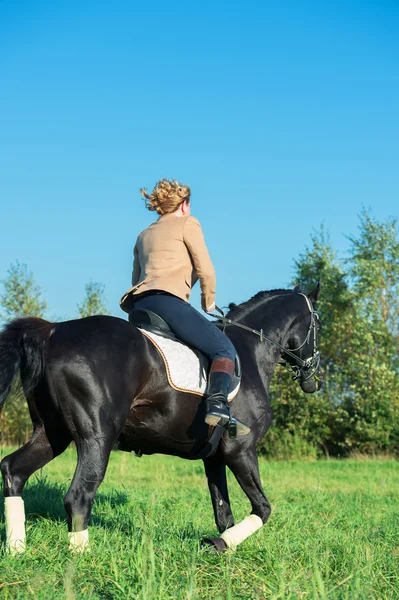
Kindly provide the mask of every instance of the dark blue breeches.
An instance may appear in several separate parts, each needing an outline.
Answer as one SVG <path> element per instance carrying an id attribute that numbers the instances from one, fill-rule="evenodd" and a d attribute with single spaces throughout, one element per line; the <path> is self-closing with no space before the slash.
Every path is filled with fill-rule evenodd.
<path id="1" fill-rule="evenodd" d="M 199 350 L 204 354 L 212 361 L 218 358 L 227 358 L 234 361 L 236 354 L 234 346 L 226 335 L 187 302 L 175 296 L 165 292 L 155 291 L 152 293 L 147 293 L 142 296 L 137 295 L 137 300 L 134 301 L 133 309 L 145 309 L 153 311 L 166 321 L 177 337 L 188 345 Z"/>

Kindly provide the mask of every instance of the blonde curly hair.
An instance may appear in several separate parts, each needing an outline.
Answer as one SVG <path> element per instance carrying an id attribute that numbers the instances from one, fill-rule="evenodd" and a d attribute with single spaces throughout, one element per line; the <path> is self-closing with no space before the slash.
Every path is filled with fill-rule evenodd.
<path id="1" fill-rule="evenodd" d="M 191 189 L 187 186 L 182 184 L 175 180 L 161 179 L 156 184 L 151 194 L 148 194 L 145 188 L 141 188 L 140 191 L 146 202 L 146 207 L 151 211 L 155 211 L 160 215 L 169 214 L 175 212 L 184 201 L 190 201 Z"/>

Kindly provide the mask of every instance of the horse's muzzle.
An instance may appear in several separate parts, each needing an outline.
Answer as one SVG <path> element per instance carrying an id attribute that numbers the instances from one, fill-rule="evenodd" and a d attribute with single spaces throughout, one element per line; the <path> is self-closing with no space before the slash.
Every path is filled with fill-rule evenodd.
<path id="1" fill-rule="evenodd" d="M 303 392 L 308 393 L 312 393 L 316 392 L 317 386 L 316 382 L 313 378 L 302 382 L 300 382 L 300 386 Z"/>
<path id="2" fill-rule="evenodd" d="M 311 378 L 304 381 L 300 381 L 300 386 L 302 390 L 306 393 L 315 393 L 315 392 L 320 390 L 324 382 L 320 379 L 316 380 L 314 377 Z"/>

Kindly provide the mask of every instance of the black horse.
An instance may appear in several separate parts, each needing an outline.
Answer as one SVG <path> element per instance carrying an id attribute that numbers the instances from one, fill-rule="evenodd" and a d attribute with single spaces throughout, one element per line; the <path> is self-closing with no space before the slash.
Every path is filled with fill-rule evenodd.
<path id="1" fill-rule="evenodd" d="M 275 367 L 282 358 L 291 365 L 304 392 L 313 393 L 318 387 L 317 316 L 314 307 L 319 291 L 319 286 L 307 297 L 298 289 L 261 292 L 245 303 L 231 306 L 224 325 L 241 358 L 243 374 L 240 391 L 232 406 L 232 413 L 250 426 L 251 434 L 231 440 L 225 432 L 215 448 L 205 451 L 212 431 L 203 421 L 203 407 L 199 396 L 176 391 L 169 386 L 163 362 L 154 346 L 140 330 L 124 320 L 106 316 L 98 316 L 54 324 L 38 318 L 23 318 L 11 322 L 0 335 L 0 409 L 4 403 L 19 369 L 34 429 L 31 439 L 21 448 L 3 459 L 1 466 L 4 483 L 8 545 L 12 552 L 22 551 L 24 546 L 23 507 L 21 496 L 26 481 L 34 472 L 63 452 L 72 440 L 76 444 L 78 461 L 73 480 L 65 498 L 71 547 L 81 550 L 88 542 L 87 527 L 95 493 L 104 477 L 111 450 L 118 440 L 121 449 L 145 454 L 162 453 L 189 459 L 203 457 L 218 531 L 224 533 L 221 538 L 207 540 L 219 550 L 234 547 L 268 520 L 271 510 L 261 486 L 255 444 L 268 430 L 272 418 L 269 400 L 269 384 Z M 234 527 L 226 480 L 226 465 L 231 469 L 252 505 L 252 515 Z"/>

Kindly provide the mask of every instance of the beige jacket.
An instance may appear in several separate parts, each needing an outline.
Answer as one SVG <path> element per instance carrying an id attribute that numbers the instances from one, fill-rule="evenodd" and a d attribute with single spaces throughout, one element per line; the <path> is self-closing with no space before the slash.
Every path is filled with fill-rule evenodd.
<path id="1" fill-rule="evenodd" d="M 175 295 L 184 300 L 189 301 L 192 286 L 200 279 L 202 306 L 203 310 L 212 310 L 215 302 L 216 280 L 215 271 L 206 246 L 201 226 L 197 219 L 191 216 L 185 217 L 179 217 L 173 214 L 163 216 L 146 229 L 138 236 L 134 251 L 134 258 L 132 278 L 132 287 L 121 299 L 121 308 L 127 312 L 131 309 L 132 295 L 139 294 L 151 290 L 162 290 Z"/>

